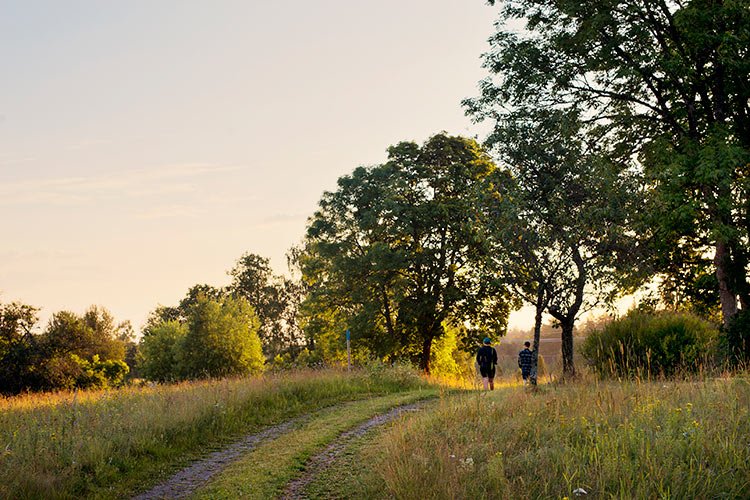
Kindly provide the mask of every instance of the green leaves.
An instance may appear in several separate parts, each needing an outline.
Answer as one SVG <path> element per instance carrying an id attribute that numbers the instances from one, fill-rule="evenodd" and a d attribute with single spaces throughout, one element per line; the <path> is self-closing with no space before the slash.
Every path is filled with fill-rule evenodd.
<path id="1" fill-rule="evenodd" d="M 489 302 L 507 303 L 501 288 L 481 284 L 478 263 L 486 249 L 480 211 L 476 202 L 495 168 L 489 157 L 475 141 L 438 133 L 420 147 L 411 141 L 390 146 L 388 162 L 369 168 L 361 167 L 338 180 L 338 191 L 323 194 L 319 209 L 309 223 L 306 241 L 306 254 L 302 260 L 303 279 L 312 286 L 310 295 L 302 306 L 309 325 L 317 324 L 315 334 L 322 337 L 327 329 L 356 326 L 357 344 L 380 357 L 395 357 L 410 353 L 428 370 L 432 340 L 443 335 L 443 322 L 450 318 L 480 318 L 476 313 Z M 507 306 L 494 323 L 504 325 Z M 329 317 L 328 328 L 312 319 Z"/>
<path id="2" fill-rule="evenodd" d="M 623 170 L 637 171 L 649 183 L 647 211 L 639 230 L 653 242 L 655 255 L 677 241 L 692 245 L 695 253 L 716 252 L 725 256 L 714 260 L 725 324 L 737 309 L 737 298 L 750 303 L 750 286 L 746 279 L 730 281 L 729 275 L 747 276 L 750 249 L 747 167 L 750 156 L 750 85 L 750 4 L 744 0 L 669 2 L 641 2 L 628 0 L 520 0 L 503 2 L 497 31 L 490 39 L 490 51 L 483 57 L 491 76 L 480 83 L 480 96 L 463 101 L 468 113 L 477 121 L 489 120 L 496 125 L 487 140 L 500 154 L 530 151 L 541 159 L 536 143 L 523 140 L 526 134 L 542 136 L 531 129 L 543 119 L 525 120 L 539 112 L 575 116 L 583 142 Z M 526 20 L 526 29 L 514 33 L 509 27 L 516 21 Z M 560 156 L 553 150 L 545 150 L 547 163 Z M 511 140 L 524 130 L 520 146 Z M 658 269 L 664 274 L 671 272 L 669 265 Z M 547 186 L 538 185 L 541 194 Z"/>

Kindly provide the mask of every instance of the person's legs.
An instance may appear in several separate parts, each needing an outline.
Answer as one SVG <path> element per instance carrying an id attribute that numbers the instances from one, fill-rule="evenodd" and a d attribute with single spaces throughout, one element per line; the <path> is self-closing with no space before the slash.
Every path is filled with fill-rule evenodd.
<path id="1" fill-rule="evenodd" d="M 494 390 L 494 378 L 484 379 L 489 381 L 489 390 Z M 486 387 L 485 388 L 486 390 Z"/>
<path id="2" fill-rule="evenodd" d="M 484 390 L 488 390 L 488 378 L 486 377 L 484 377 L 482 378 L 484 386 Z"/>

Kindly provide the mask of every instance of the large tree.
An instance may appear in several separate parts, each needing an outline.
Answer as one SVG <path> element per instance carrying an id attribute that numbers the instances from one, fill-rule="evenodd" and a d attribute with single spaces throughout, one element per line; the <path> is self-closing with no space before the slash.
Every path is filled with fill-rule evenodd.
<path id="1" fill-rule="evenodd" d="M 652 207 L 653 237 L 664 246 L 687 248 L 687 255 L 700 255 L 710 250 L 724 322 L 728 323 L 738 310 L 738 302 L 749 308 L 748 263 L 748 238 L 750 215 L 748 163 L 750 151 L 750 5 L 746 0 L 645 1 L 641 0 L 525 0 L 488 3 L 502 5 L 502 19 L 490 40 L 491 50 L 485 56 L 485 64 L 494 76 L 482 82 L 480 98 L 466 100 L 467 110 L 477 118 L 503 123 L 525 113 L 525 108 L 580 110 L 590 133 L 600 138 L 612 159 L 641 167 L 653 189 Z M 510 31 L 507 23 L 526 19 L 526 31 Z"/>
<path id="2" fill-rule="evenodd" d="M 409 141 L 390 147 L 387 163 L 369 168 L 361 167 L 338 180 L 338 190 L 324 194 L 319 209 L 310 221 L 306 238 L 308 254 L 301 259 L 304 278 L 312 288 L 303 308 L 309 316 L 327 317 L 331 323 L 351 326 L 359 341 L 368 343 L 377 354 L 411 357 L 428 373 L 433 342 L 443 335 L 446 322 L 451 319 L 469 319 L 497 334 L 503 334 L 509 306 L 504 291 L 493 282 L 482 280 L 477 266 L 485 250 L 480 217 L 476 202 L 485 179 L 496 168 L 475 141 L 439 133 L 420 146 Z"/>
<path id="3" fill-rule="evenodd" d="M 563 370 L 566 375 L 575 375 L 573 355 L 573 329 L 578 316 L 594 307 L 609 303 L 621 292 L 634 288 L 641 276 L 633 271 L 642 247 L 632 228 L 639 200 L 638 183 L 628 171 L 623 171 L 600 155 L 597 142 L 588 142 L 576 114 L 550 110 L 539 110 L 525 114 L 524 118 L 505 122 L 497 127 L 490 142 L 513 175 L 513 182 L 498 182 L 489 200 L 490 214 L 488 225 L 496 251 L 492 253 L 492 260 L 505 282 L 512 286 L 516 294 L 536 307 L 534 353 L 538 351 L 542 314 L 545 310 L 557 320 L 561 328 Z"/>

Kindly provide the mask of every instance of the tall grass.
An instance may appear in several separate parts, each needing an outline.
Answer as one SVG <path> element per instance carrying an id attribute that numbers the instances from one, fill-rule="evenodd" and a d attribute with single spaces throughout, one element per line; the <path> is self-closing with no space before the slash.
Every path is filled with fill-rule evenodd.
<path id="1" fill-rule="evenodd" d="M 372 373 L 356 371 L 351 374 L 339 371 L 305 372 L 282 376 L 229 379 L 125 389 L 107 392 L 67 392 L 0 399 L 0 498 L 66 498 L 123 496 L 154 477 L 167 474 L 171 467 L 209 445 L 319 407 L 368 395 L 396 392 L 424 384 L 415 376 L 403 370 Z"/>
<path id="2" fill-rule="evenodd" d="M 733 378 L 678 382 L 602 382 L 592 380 L 560 386 L 554 384 L 536 389 L 506 388 L 492 393 L 476 392 L 453 399 L 443 399 L 435 411 L 423 414 L 388 431 L 369 458 L 388 491 L 395 498 L 522 498 L 575 498 L 574 489 L 583 488 L 591 498 L 750 498 L 750 377 L 745 375 Z"/>

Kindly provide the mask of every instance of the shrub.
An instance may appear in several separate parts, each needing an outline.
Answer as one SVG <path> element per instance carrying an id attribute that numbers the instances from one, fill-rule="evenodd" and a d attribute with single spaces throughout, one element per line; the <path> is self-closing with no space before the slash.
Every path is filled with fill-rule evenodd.
<path id="1" fill-rule="evenodd" d="M 91 361 L 85 360 L 74 354 L 70 358 L 71 360 L 79 369 L 75 379 L 75 387 L 81 388 L 104 389 L 120 386 L 129 370 L 128 366 L 124 361 L 112 359 L 108 360 L 100 360 L 98 355 L 94 355 Z"/>
<path id="2" fill-rule="evenodd" d="M 140 348 L 142 359 L 140 367 L 144 376 L 149 380 L 164 381 L 178 379 L 178 350 L 187 331 L 187 327 L 176 320 L 171 320 L 160 323 L 150 328 L 141 340 Z"/>
<path id="3" fill-rule="evenodd" d="M 623 317 L 609 323 L 600 330 L 593 331 L 587 338 L 581 348 L 582 354 L 600 374 L 611 375 L 659 374 L 672 375 L 677 371 L 695 371 L 712 351 L 719 332 L 713 324 L 694 315 L 684 312 L 633 310 Z"/>
<path id="4" fill-rule="evenodd" d="M 750 310 L 741 310 L 724 330 L 721 339 L 723 350 L 731 364 L 747 363 L 750 359 Z"/>

